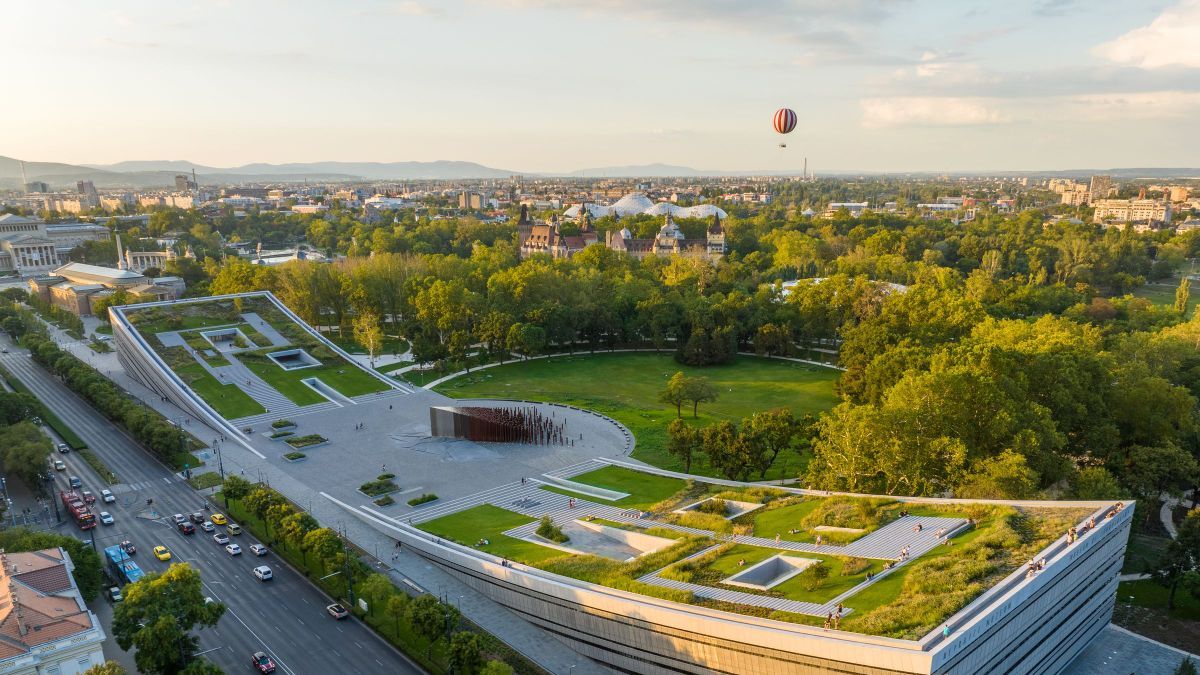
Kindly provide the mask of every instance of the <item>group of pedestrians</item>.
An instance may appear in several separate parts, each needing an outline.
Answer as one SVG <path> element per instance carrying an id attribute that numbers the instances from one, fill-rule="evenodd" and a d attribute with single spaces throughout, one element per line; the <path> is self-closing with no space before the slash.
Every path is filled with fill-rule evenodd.
<path id="1" fill-rule="evenodd" d="M 835 630 L 840 630 L 840 621 L 844 612 L 844 608 L 843 604 L 839 603 L 834 611 L 827 613 L 824 624 L 824 630 L 828 631 L 831 627 Z"/>

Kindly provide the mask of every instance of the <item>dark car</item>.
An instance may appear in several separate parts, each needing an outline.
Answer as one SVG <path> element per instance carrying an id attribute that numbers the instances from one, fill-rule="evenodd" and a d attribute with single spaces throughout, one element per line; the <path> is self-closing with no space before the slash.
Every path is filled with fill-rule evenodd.
<path id="1" fill-rule="evenodd" d="M 136 548 L 134 544 L 128 540 L 124 540 L 119 545 L 121 550 L 125 552 L 126 554 L 131 556 L 136 554 Z"/>
<path id="2" fill-rule="evenodd" d="M 57 444 L 57 449 L 59 453 L 66 454 L 70 452 L 70 446 L 64 443 Z"/>
<path id="3" fill-rule="evenodd" d="M 203 523 L 205 519 L 204 515 L 200 512 L 194 512 L 188 515 L 191 522 L 197 525 Z"/>
<path id="4" fill-rule="evenodd" d="M 260 673 L 273 673 L 275 670 L 275 665 L 272 659 L 263 652 L 255 652 L 252 657 L 252 664 L 257 668 Z"/>
<path id="5" fill-rule="evenodd" d="M 69 483 L 72 488 L 82 488 L 82 483 L 80 478 L 76 476 L 69 476 Z"/>
<path id="6" fill-rule="evenodd" d="M 196 529 L 192 523 L 188 522 L 178 523 L 178 527 L 181 532 L 186 535 L 191 535 L 195 533 Z"/>

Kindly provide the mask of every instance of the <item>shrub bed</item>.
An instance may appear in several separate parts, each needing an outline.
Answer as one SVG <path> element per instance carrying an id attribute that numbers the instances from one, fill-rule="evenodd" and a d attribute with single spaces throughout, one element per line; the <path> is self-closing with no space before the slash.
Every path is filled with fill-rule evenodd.
<path id="1" fill-rule="evenodd" d="M 714 498 L 702 502 L 695 506 L 693 511 L 720 516 L 724 517 L 728 511 L 728 504 L 724 499 Z"/>
<path id="2" fill-rule="evenodd" d="M 271 433 L 268 437 L 272 440 L 276 440 L 293 436 L 295 432 L 293 431 L 276 431 L 278 432 Z"/>
<path id="3" fill-rule="evenodd" d="M 407 501 L 408 505 L 412 506 L 416 506 L 434 501 L 438 499 L 437 495 L 432 493 L 427 493 Z"/>
<path id="4" fill-rule="evenodd" d="M 327 442 L 328 439 L 318 434 L 310 434 L 308 435 L 289 438 L 286 443 L 295 448 L 303 448 L 312 446 Z"/>
<path id="5" fill-rule="evenodd" d="M 282 429 L 294 427 L 297 425 L 293 422 L 286 419 L 279 419 L 281 420 L 276 420 L 271 423 L 271 427 L 275 429 Z"/>
<path id="6" fill-rule="evenodd" d="M 537 535 L 545 539 L 558 543 L 563 543 L 569 541 L 569 537 L 564 534 L 559 526 L 557 526 L 549 516 L 543 516 L 536 531 Z"/>
<path id="7" fill-rule="evenodd" d="M 385 496 L 375 499 L 373 503 L 380 507 L 392 505 L 396 501 L 389 495 L 385 495 Z"/>
<path id="8" fill-rule="evenodd" d="M 377 497 L 399 490 L 398 486 L 391 480 L 376 480 L 362 484 L 358 490 L 371 497 Z"/>
<path id="9" fill-rule="evenodd" d="M 297 451 L 286 453 L 283 457 L 289 461 L 297 461 L 306 458 L 307 455 L 305 453 Z"/>

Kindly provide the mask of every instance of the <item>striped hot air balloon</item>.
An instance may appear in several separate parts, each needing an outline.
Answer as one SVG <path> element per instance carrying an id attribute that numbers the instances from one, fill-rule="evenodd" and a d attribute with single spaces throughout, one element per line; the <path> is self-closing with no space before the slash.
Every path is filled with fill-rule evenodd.
<path id="1" fill-rule="evenodd" d="M 773 125 L 777 133 L 782 134 L 787 134 L 793 131 L 797 123 L 797 116 L 795 112 L 788 108 L 781 108 L 774 114 Z"/>

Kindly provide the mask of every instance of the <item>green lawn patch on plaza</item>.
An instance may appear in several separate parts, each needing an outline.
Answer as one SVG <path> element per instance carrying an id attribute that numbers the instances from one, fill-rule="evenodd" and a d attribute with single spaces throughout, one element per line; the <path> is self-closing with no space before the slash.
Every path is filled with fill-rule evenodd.
<path id="1" fill-rule="evenodd" d="M 236 419 L 266 412 L 265 408 L 234 384 L 223 384 L 200 364 L 195 362 L 188 365 L 174 368 L 175 372 L 190 388 L 223 417 L 227 419 Z"/>
<path id="2" fill-rule="evenodd" d="M 484 504 L 416 525 L 422 530 L 466 546 L 472 546 L 491 554 L 514 561 L 531 565 L 550 559 L 570 555 L 561 551 L 504 535 L 505 531 L 533 522 L 533 518 L 488 504 Z M 489 544 L 476 546 L 481 540 L 487 540 Z"/>
<path id="3" fill-rule="evenodd" d="M 511 363 L 464 375 L 436 387 L 436 391 L 457 398 L 516 398 L 567 403 L 608 415 L 628 427 L 637 439 L 633 458 L 667 469 L 682 471 L 685 463 L 666 452 L 666 427 L 676 416 L 675 409 L 660 402 L 657 397 L 673 373 L 707 377 L 719 394 L 716 402 L 700 404 L 698 420 L 691 417 L 690 410 L 683 411 L 686 422 L 698 427 L 725 420 L 736 422 L 757 412 L 786 407 L 798 414 L 828 410 L 836 403 L 832 387 L 839 374 L 836 370 L 788 361 L 739 356 L 733 364 L 707 367 L 692 367 L 675 362 L 669 353 L 617 353 L 559 357 Z M 798 475 L 806 466 L 808 457 L 791 450 L 782 453 L 765 477 L 769 479 Z M 404 378 L 420 387 L 443 374 L 409 371 Z M 701 454 L 693 460 L 692 474 L 717 476 Z"/>
<path id="4" fill-rule="evenodd" d="M 222 481 L 219 472 L 207 472 L 194 474 L 188 479 L 188 483 L 195 489 L 205 489 L 215 487 L 222 485 Z"/>
<path id="5" fill-rule="evenodd" d="M 671 497 L 687 487 L 687 481 L 679 479 L 641 472 L 618 466 L 611 465 L 572 477 L 570 481 L 625 493 L 629 496 L 613 502 L 592 498 L 592 501 L 628 508 L 646 509 Z"/>

